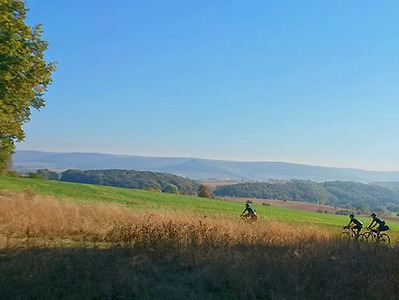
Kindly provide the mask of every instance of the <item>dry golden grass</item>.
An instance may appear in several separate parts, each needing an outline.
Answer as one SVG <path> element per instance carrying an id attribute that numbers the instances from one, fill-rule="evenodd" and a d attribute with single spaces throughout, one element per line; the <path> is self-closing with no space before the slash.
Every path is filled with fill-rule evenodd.
<path id="1" fill-rule="evenodd" d="M 337 241 L 330 232 L 319 227 L 303 226 L 298 227 L 276 222 L 260 222 L 249 224 L 230 219 L 214 218 L 163 210 L 138 214 L 125 206 L 95 203 L 79 203 L 36 195 L 30 191 L 23 193 L 0 192 L 0 299 L 217 299 L 343 299 L 399 299 L 399 247 L 383 247 L 373 244 Z"/>
<path id="2" fill-rule="evenodd" d="M 203 245 L 229 245 L 248 244 L 267 245 L 271 244 L 283 245 L 309 239 L 326 240 L 330 239 L 331 235 L 328 231 L 309 226 L 296 227 L 276 222 L 259 222 L 255 224 L 242 223 L 238 220 L 210 218 L 164 210 L 152 211 L 137 213 L 133 210 L 117 204 L 87 203 L 77 203 L 73 201 L 61 200 L 47 196 L 35 195 L 31 190 L 24 193 L 1 192 L 0 197 L 0 233 L 2 237 L 0 247 L 32 245 L 54 245 L 61 241 L 71 241 L 79 243 L 100 243 L 106 246 L 107 243 L 124 245 L 128 244 L 135 245 L 150 244 L 162 242 L 182 246 Z"/>

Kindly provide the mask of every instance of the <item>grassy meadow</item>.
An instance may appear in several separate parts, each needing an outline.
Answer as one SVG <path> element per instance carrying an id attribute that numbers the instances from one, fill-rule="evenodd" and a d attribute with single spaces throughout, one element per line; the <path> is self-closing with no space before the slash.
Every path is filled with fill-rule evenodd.
<path id="1" fill-rule="evenodd" d="M 238 217 L 245 205 L 230 201 L 90 185 L 7 177 L 0 177 L 0 291 L 0 299 L 399 299 L 399 248 L 352 242 L 341 242 L 336 237 L 349 217 L 289 210 L 268 206 L 256 206 L 261 219 L 255 224 L 241 223 Z M 390 234 L 394 243 L 399 229 L 398 224 L 390 221 Z"/>
<path id="2" fill-rule="evenodd" d="M 115 203 L 124 205 L 135 210 L 140 214 L 150 212 L 162 210 L 183 212 L 200 216 L 217 217 L 238 219 L 238 217 L 245 208 L 244 201 L 241 203 L 234 201 L 200 198 L 192 196 L 179 195 L 140 190 L 127 189 L 85 184 L 23 178 L 17 178 L 0 176 L 0 189 L 15 191 L 30 191 L 39 195 L 44 195 L 53 196 L 59 199 L 68 199 L 80 202 L 92 202 Z M 270 206 L 254 205 L 261 221 L 281 221 L 292 224 L 310 224 L 329 228 L 335 231 L 340 231 L 343 225 L 347 224 L 349 220 L 347 216 L 340 216 L 327 214 L 293 210 Z M 394 235 L 396 231 L 399 233 L 399 222 L 389 221 L 390 226 Z M 367 216 L 361 217 L 364 224 L 367 224 L 372 220 Z M 395 236 L 399 239 L 399 235 Z"/>

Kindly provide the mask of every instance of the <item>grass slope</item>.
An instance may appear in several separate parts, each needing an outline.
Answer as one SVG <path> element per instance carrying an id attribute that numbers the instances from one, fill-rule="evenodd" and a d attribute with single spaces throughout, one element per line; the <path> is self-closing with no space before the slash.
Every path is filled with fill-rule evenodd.
<path id="1" fill-rule="evenodd" d="M 188 211 L 209 216 L 220 216 L 232 218 L 237 218 L 244 208 L 244 204 L 226 200 L 208 199 L 191 196 L 168 194 L 148 191 L 109 187 L 92 185 L 24 178 L 17 178 L 0 176 L 0 189 L 16 191 L 33 190 L 36 194 L 50 195 L 59 198 L 70 198 L 80 201 L 89 201 L 112 202 L 124 204 L 134 209 L 141 211 L 153 211 L 159 209 L 168 209 L 178 211 Z M 267 206 L 256 206 L 257 211 L 261 220 L 270 220 L 281 221 L 289 223 L 296 223 L 313 224 L 325 226 L 339 230 L 348 222 L 348 217 L 318 213 L 306 212 Z M 388 221 L 391 228 L 390 235 L 396 238 L 399 229 L 399 222 Z M 371 220 L 365 216 L 361 218 L 366 225 Z"/>
<path id="2" fill-rule="evenodd" d="M 237 222 L 237 215 L 242 211 L 243 203 L 106 187 L 26 179 L 0 177 L 0 275 L 0 299 L 199 299 L 254 299 L 308 299 L 342 299 L 398 299 L 399 291 L 399 247 L 381 247 L 381 245 L 338 240 L 332 230 L 339 231 L 342 223 L 346 223 L 348 217 L 294 211 L 281 208 L 258 206 L 261 221 L 251 224 Z M 397 228 L 397 224 L 389 222 L 392 228 Z"/>

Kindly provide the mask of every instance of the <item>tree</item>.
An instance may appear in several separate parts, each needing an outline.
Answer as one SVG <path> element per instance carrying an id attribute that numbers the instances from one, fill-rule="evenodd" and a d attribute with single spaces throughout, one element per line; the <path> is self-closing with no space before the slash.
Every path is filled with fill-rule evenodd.
<path id="1" fill-rule="evenodd" d="M 28 178 L 35 179 L 47 179 L 41 174 L 33 172 L 29 172 L 31 173 L 28 173 Z"/>
<path id="2" fill-rule="evenodd" d="M 29 120 L 32 108 L 39 110 L 45 105 L 44 94 L 52 81 L 52 73 L 55 69 L 55 63 L 47 63 L 44 59 L 44 52 L 48 47 L 48 43 L 41 38 L 42 32 L 41 24 L 31 27 L 25 24 L 25 20 L 27 11 L 25 4 L 22 0 L 0 0 L 0 173 L 7 171 L 16 142 L 23 141 L 25 136 L 22 127 Z"/>
<path id="3" fill-rule="evenodd" d="M 211 193 L 208 187 L 204 185 L 200 185 L 198 189 L 198 196 L 201 197 L 209 198 L 211 197 Z"/>
<path id="4" fill-rule="evenodd" d="M 166 193 L 178 194 L 179 192 L 178 187 L 176 185 L 172 184 L 167 184 L 162 191 Z"/>
<path id="5" fill-rule="evenodd" d="M 40 175 L 44 178 L 51 180 L 59 180 L 60 176 L 60 174 L 56 172 L 52 171 L 51 171 L 48 169 L 40 169 L 35 172 Z"/>

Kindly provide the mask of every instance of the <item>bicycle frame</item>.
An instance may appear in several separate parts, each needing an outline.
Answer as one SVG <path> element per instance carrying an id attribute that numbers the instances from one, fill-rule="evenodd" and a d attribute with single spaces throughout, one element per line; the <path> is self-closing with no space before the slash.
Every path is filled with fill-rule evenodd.
<path id="1" fill-rule="evenodd" d="M 357 235 L 357 234 L 353 228 L 354 227 L 346 227 L 341 234 L 341 235 L 345 233 L 348 233 L 351 238 L 355 239 L 359 237 L 360 236 L 360 232 L 359 230 L 359 235 Z"/>
<path id="2" fill-rule="evenodd" d="M 241 220 L 245 221 L 246 222 L 251 223 L 257 221 L 257 217 L 258 218 L 256 214 L 252 215 L 242 215 L 240 216 Z"/>
<path id="3" fill-rule="evenodd" d="M 390 238 L 388 234 L 379 232 L 381 233 L 380 234 L 378 238 L 377 232 L 376 230 L 367 226 L 367 231 L 363 234 L 368 242 L 368 240 L 371 237 L 373 241 L 374 241 L 381 244 L 389 245 L 390 243 Z"/>

